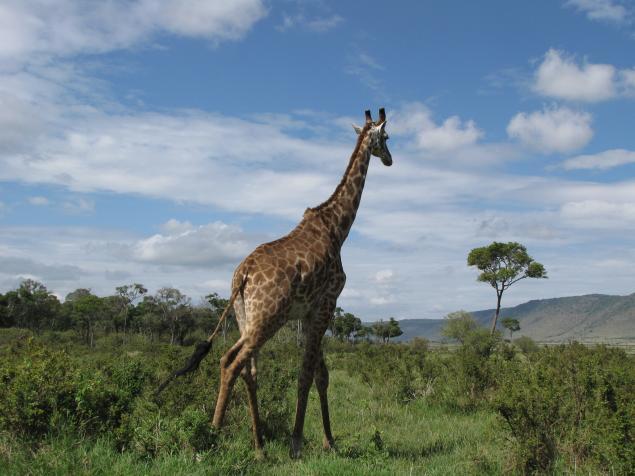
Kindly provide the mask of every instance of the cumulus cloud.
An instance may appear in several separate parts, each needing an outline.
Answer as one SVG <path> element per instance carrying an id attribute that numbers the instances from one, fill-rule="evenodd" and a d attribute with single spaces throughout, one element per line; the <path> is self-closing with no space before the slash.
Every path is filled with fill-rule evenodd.
<path id="1" fill-rule="evenodd" d="M 596 154 L 582 155 L 571 158 L 563 162 L 563 168 L 568 170 L 581 169 L 598 169 L 603 170 L 612 168 L 631 163 L 635 163 L 635 151 L 620 149 L 611 149 Z"/>
<path id="2" fill-rule="evenodd" d="M 522 112 L 515 115 L 510 121 L 507 127 L 507 132 L 510 137 L 519 140 L 525 145 L 533 149 L 546 153 L 559 152 L 563 153 L 573 151 L 583 147 L 593 138 L 593 131 L 591 127 L 592 116 L 588 113 L 575 111 L 565 107 L 549 108 L 529 113 Z"/>
<path id="3" fill-rule="evenodd" d="M 229 263 L 236 263 L 250 251 L 247 236 L 239 227 L 220 222 L 216 222 L 205 225 L 195 226 L 187 222 L 182 222 L 172 219 L 163 226 L 164 233 L 155 235 L 137 242 L 133 247 L 133 258 L 143 262 L 166 265 L 195 266 L 211 267 Z"/>
<path id="4" fill-rule="evenodd" d="M 255 23 L 266 15 L 267 11 L 261 0 L 236 0 L 231 2 L 198 0 L 135 0 L 131 1 L 119 0 L 104 2 L 83 2 L 79 0 L 61 0 L 54 2 L 38 0 L 11 0 L 0 5 L 0 57 L 19 60 L 34 54 L 59 55 L 71 55 L 81 53 L 100 53 L 133 46 L 161 32 L 183 36 L 204 38 L 213 41 L 234 40 L 242 37 Z"/>
<path id="5" fill-rule="evenodd" d="M 616 93 L 615 81 L 616 75 L 616 68 L 608 64 L 597 64 L 585 63 L 578 67 L 573 58 L 567 57 L 560 51 L 550 49 L 545 55 L 544 59 L 535 74 L 534 90 L 541 95 L 560 99 L 593 102 L 601 101 L 615 97 Z"/>
<path id="6" fill-rule="evenodd" d="M 392 133 L 398 135 L 414 135 L 416 144 L 421 149 L 433 152 L 445 152 L 464 148 L 475 144 L 484 134 L 482 130 L 478 128 L 473 120 L 462 121 L 458 116 L 452 116 L 446 119 L 442 124 L 438 124 L 433 120 L 431 110 L 421 103 L 413 103 L 404 107 L 396 113 L 395 117 L 390 119 Z"/>
<path id="7" fill-rule="evenodd" d="M 535 73 L 532 87 L 535 92 L 543 96 L 569 101 L 598 102 L 618 97 L 635 97 L 635 69 L 619 69 L 609 64 L 596 64 L 585 61 L 580 64 L 576 62 L 575 58 L 562 51 L 551 49 L 546 54 Z"/>
<path id="8" fill-rule="evenodd" d="M 585 14 L 591 20 L 610 22 L 617 24 L 625 23 L 628 20 L 629 12 L 626 7 L 613 0 L 566 0 L 565 6 L 571 7 Z"/>

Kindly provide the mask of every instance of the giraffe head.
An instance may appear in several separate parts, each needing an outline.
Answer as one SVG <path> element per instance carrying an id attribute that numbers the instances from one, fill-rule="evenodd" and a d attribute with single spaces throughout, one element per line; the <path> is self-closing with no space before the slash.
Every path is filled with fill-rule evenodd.
<path id="1" fill-rule="evenodd" d="M 392 157 L 386 142 L 389 138 L 389 137 L 385 130 L 386 121 L 386 117 L 384 108 L 379 108 L 379 121 L 373 123 L 370 111 L 368 109 L 365 113 L 366 119 L 366 124 L 364 128 L 358 126 L 353 124 L 354 129 L 359 136 L 362 132 L 366 131 L 366 136 L 369 137 L 371 154 L 381 159 L 382 163 L 387 166 L 392 165 Z"/>

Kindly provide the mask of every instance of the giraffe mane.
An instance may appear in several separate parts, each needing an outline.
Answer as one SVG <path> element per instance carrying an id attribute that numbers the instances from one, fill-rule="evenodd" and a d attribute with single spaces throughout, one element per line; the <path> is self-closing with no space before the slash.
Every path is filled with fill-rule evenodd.
<path id="1" fill-rule="evenodd" d="M 346 179 L 353 165 L 353 159 L 358 153 L 364 139 L 367 133 L 370 129 L 376 123 L 370 122 L 366 122 L 359 135 L 356 146 L 352 153 L 345 171 L 340 182 L 337 186 L 334 191 L 328 199 L 319 205 L 309 209 L 312 211 L 318 212 L 325 208 L 344 186 Z"/>

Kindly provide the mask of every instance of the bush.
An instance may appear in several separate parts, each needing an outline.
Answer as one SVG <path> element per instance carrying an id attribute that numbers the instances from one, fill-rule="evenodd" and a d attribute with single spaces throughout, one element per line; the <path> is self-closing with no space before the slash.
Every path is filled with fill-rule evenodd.
<path id="1" fill-rule="evenodd" d="M 149 458 L 176 453 L 184 451 L 192 454 L 212 449 L 216 443 L 217 435 L 214 429 L 210 426 L 208 413 L 194 406 L 188 406 L 178 415 L 165 415 L 157 405 L 145 400 L 140 400 L 130 420 L 132 431 L 130 445 L 133 450 L 144 457 Z"/>
<path id="2" fill-rule="evenodd" d="M 502 372 L 494 404 L 511 432 L 516 468 L 526 473 L 542 473 L 551 469 L 558 457 L 579 465 L 586 462 L 613 474 L 632 474 L 635 467 L 635 403 L 632 398 L 635 393 L 635 372 L 632 361 L 621 351 L 602 347 L 592 350 L 578 343 L 543 350 L 530 362 L 508 361 Z"/>
<path id="3" fill-rule="evenodd" d="M 30 338 L 14 346 L 11 358 L 2 359 L 0 365 L 0 428 L 23 438 L 32 440 L 40 438 L 58 426 L 74 412 L 77 375 L 76 366 L 70 362 L 70 357 L 64 352 L 49 351 L 36 344 Z"/>
<path id="4" fill-rule="evenodd" d="M 521 336 L 513 341 L 514 345 L 515 345 L 520 349 L 523 354 L 528 355 L 534 354 L 540 350 L 540 348 L 533 339 L 527 336 Z"/>
<path id="5" fill-rule="evenodd" d="M 450 409 L 467 410 L 473 410 L 488 404 L 488 392 L 495 387 L 500 360 L 507 360 L 513 357 L 513 353 L 509 353 L 501 342 L 500 334 L 496 333 L 492 336 L 489 331 L 484 328 L 477 328 L 466 334 L 462 345 L 449 355 L 446 362 L 447 369 L 444 373 L 443 384 L 439 386 L 439 402 Z M 497 348 L 500 352 L 496 353 Z"/>
<path id="6" fill-rule="evenodd" d="M 295 410 L 295 391 L 290 396 L 290 390 L 297 389 L 297 379 L 300 357 L 300 351 L 295 344 L 286 344 L 274 346 L 267 346 L 261 351 L 259 360 L 257 382 L 258 380 L 258 395 L 259 411 L 263 429 L 263 436 L 268 440 L 278 439 L 286 441 L 291 433 L 292 418 Z M 244 389 L 239 387 L 238 392 L 246 393 Z M 246 409 L 246 399 L 244 400 Z"/>
<path id="7" fill-rule="evenodd" d="M 11 357 L 0 362 L 0 428 L 22 437 L 37 440 L 51 432 L 64 428 L 73 427 L 81 436 L 102 434 L 118 429 L 125 414 L 130 412 L 133 401 L 140 394 L 150 372 L 138 361 L 118 359 L 95 367 L 70 356 L 66 351 L 51 351 L 30 340 L 14 345 Z"/>

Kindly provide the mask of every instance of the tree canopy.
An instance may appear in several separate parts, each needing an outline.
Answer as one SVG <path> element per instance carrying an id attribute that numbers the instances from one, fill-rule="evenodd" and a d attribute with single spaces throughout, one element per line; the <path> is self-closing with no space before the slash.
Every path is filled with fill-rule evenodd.
<path id="1" fill-rule="evenodd" d="M 468 266 L 476 266 L 481 272 L 476 280 L 488 283 L 496 290 L 497 298 L 497 305 L 495 314 L 492 320 L 491 333 L 495 331 L 500 310 L 502 295 L 512 285 L 525 278 L 547 278 L 547 273 L 543 265 L 535 260 L 528 254 L 525 246 L 516 242 L 501 243 L 495 242 L 487 246 L 472 249 L 468 255 L 467 262 Z"/>

